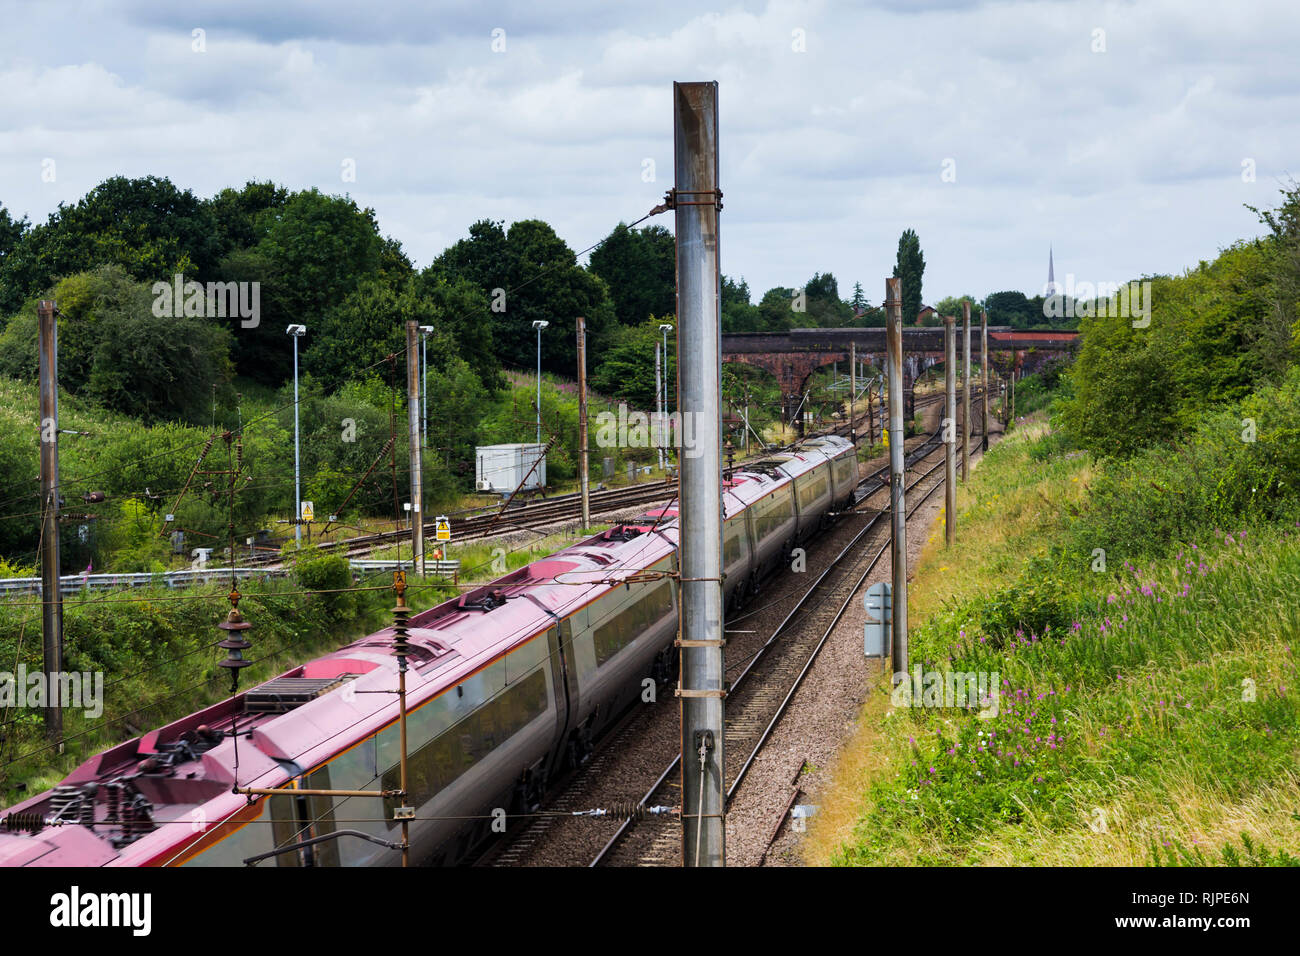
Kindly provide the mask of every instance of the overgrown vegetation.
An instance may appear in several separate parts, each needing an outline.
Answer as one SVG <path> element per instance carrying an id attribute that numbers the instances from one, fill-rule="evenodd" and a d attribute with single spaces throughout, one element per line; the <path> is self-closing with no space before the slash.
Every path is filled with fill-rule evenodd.
<path id="1" fill-rule="evenodd" d="M 959 497 L 959 546 L 947 553 L 932 539 L 913 588 L 912 658 L 925 672 L 985 673 L 999 693 L 972 706 L 902 707 L 884 679 L 866 708 L 864 729 L 842 763 L 837 792 L 810 845 L 815 861 L 855 864 L 1035 863 L 1077 865 L 1167 863 L 1188 854 L 1199 863 L 1293 863 L 1300 840 L 1300 783 L 1295 773 L 1300 749 L 1300 704 L 1295 643 L 1300 634 L 1300 555 L 1294 527 L 1242 514 L 1232 523 L 1171 545 L 1158 538 L 1116 541 L 1104 555 L 1086 548 L 1109 533 L 1114 519 L 1092 493 L 1100 479 L 1095 462 L 1038 425 L 1014 433 L 990 452 Z M 1146 480 L 1137 469 L 1105 477 L 1119 495 Z M 1141 534 L 1141 523 L 1130 513 L 1128 528 Z"/>

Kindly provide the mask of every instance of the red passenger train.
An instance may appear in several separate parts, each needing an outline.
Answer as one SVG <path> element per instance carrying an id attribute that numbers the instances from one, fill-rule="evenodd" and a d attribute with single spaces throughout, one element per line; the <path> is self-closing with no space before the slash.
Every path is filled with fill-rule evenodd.
<path id="1" fill-rule="evenodd" d="M 296 790 L 397 790 L 399 750 L 393 632 L 388 628 L 88 760 L 54 788 L 11 808 L 0 822 L 0 866 L 239 866 L 259 856 L 264 867 L 396 865 L 400 830 L 390 798 L 318 796 Z M 670 572 L 676 567 L 677 512 L 670 509 L 609 530 L 410 618 L 408 700 L 410 837 L 412 862 L 435 865 L 464 862 L 485 837 L 494 809 L 518 812 L 535 808 L 556 774 L 587 759 L 594 739 L 639 696 L 644 678 L 666 679 L 675 660 L 678 591 L 675 579 L 625 580 L 648 570 Z M 858 476 L 854 448 L 840 437 L 808 441 L 801 449 L 734 472 L 724 492 L 725 597 L 732 608 L 744 602 L 797 543 L 816 534 L 853 495 Z M 253 798 L 233 792 L 236 786 L 284 790 L 282 794 Z"/>

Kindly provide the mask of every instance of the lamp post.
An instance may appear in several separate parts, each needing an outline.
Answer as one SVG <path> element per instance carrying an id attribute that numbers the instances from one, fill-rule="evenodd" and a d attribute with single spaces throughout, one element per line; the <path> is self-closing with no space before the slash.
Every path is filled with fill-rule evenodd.
<path id="1" fill-rule="evenodd" d="M 662 379 L 658 386 L 658 394 L 661 428 L 666 420 L 667 412 L 667 393 L 668 389 L 667 376 L 668 367 L 667 334 L 675 328 L 672 324 L 664 323 L 659 326 L 662 338 Z M 662 471 L 665 467 L 668 453 L 665 447 L 660 450 L 660 465 Z"/>
<path id="2" fill-rule="evenodd" d="M 294 471 L 295 493 L 295 545 L 301 547 L 301 510 L 300 476 L 299 413 L 298 353 L 298 339 L 306 333 L 306 326 L 301 324 L 290 324 L 285 331 L 293 338 L 294 396 Z"/>
<path id="3" fill-rule="evenodd" d="M 536 320 L 532 323 L 537 332 L 537 390 L 536 394 L 537 420 L 537 433 L 536 442 L 541 445 L 541 333 L 550 323 L 545 320 Z"/>
<path id="4" fill-rule="evenodd" d="M 427 338 L 434 330 L 434 326 L 418 326 L 421 334 L 421 359 L 422 375 L 421 390 L 422 412 L 422 444 L 427 448 L 427 432 L 428 424 L 427 401 Z"/>

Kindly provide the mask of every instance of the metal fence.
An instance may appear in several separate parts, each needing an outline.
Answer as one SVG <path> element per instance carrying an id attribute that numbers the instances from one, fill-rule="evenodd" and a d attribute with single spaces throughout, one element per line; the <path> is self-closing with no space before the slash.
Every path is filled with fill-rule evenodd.
<path id="1" fill-rule="evenodd" d="M 203 568 L 151 573 L 65 575 L 60 578 L 60 591 L 64 594 L 75 594 L 84 591 L 97 591 L 157 587 L 176 589 L 229 580 L 233 574 L 230 567 L 205 567 Z M 40 595 L 43 591 L 40 577 L 0 579 L 0 598 L 15 595 Z M 412 568 L 412 561 L 350 560 L 350 565 L 354 579 L 360 580 L 364 576 L 380 571 Z M 288 569 L 236 568 L 233 573 L 237 580 L 265 580 L 288 577 L 290 573 Z M 426 561 L 428 574 L 458 578 L 459 560 Z"/>

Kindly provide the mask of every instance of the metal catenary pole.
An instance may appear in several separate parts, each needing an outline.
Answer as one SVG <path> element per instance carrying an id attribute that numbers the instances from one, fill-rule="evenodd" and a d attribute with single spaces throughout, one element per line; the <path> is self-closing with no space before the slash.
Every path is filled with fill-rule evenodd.
<path id="1" fill-rule="evenodd" d="M 582 529 L 587 529 L 590 525 L 589 467 L 588 458 L 588 422 L 585 323 L 584 317 L 580 316 L 576 319 L 577 332 L 579 421 L 581 512 Z"/>
<path id="2" fill-rule="evenodd" d="M 989 408 L 992 392 L 989 386 L 988 373 L 988 321 L 987 312 L 982 310 L 981 315 L 981 386 L 983 390 L 982 407 L 982 432 L 981 451 L 987 451 L 989 446 Z"/>
<path id="3" fill-rule="evenodd" d="M 533 325 L 537 333 L 537 374 L 536 397 L 537 422 L 536 427 L 536 444 L 541 445 L 541 391 L 542 387 L 541 366 L 541 331 L 549 326 L 549 322 L 545 320 L 534 320 Z"/>
<path id="4" fill-rule="evenodd" d="M 681 679 L 678 690 L 681 706 L 683 864 L 687 866 L 725 866 L 724 787 L 724 673 L 722 583 L 721 397 L 720 288 L 718 216 L 721 194 L 718 185 L 718 88 L 716 82 L 674 83 L 675 205 L 677 280 L 679 411 L 684 422 L 680 464 Z M 692 448 L 685 447 L 687 434 L 693 434 Z"/>
<path id="5" fill-rule="evenodd" d="M 658 426 L 650 431 L 655 437 L 657 448 L 658 467 L 663 471 L 665 464 L 663 443 L 660 437 L 663 421 L 663 394 L 664 390 L 663 373 L 663 357 L 660 342 L 656 339 L 655 346 L 655 399 L 659 422 Z"/>
<path id="6" fill-rule="evenodd" d="M 850 342 L 850 378 L 848 414 L 849 418 L 849 430 L 850 440 L 856 452 L 856 436 L 854 412 L 854 406 L 856 399 L 857 369 L 856 342 Z"/>
<path id="7" fill-rule="evenodd" d="M 40 475 L 42 514 L 41 546 L 43 667 L 49 690 L 43 715 L 45 734 L 53 740 L 62 737 L 62 711 L 53 691 L 60 683 L 58 676 L 62 671 L 63 633 L 63 611 L 60 584 L 59 495 L 57 360 L 57 302 L 43 299 L 38 306 Z"/>
<path id="8" fill-rule="evenodd" d="M 955 545 L 956 512 L 956 369 L 955 320 L 953 316 L 944 316 L 945 338 L 945 414 L 944 430 L 945 450 L 945 540 L 948 547 Z"/>
<path id="9" fill-rule="evenodd" d="M 420 436 L 419 374 L 418 351 L 418 328 L 416 320 L 408 320 L 406 329 L 407 337 L 407 375 L 408 431 L 410 462 L 410 488 L 412 531 L 412 566 L 414 571 L 422 576 L 425 572 L 424 561 L 424 532 L 422 501 L 422 482 Z"/>
<path id="10" fill-rule="evenodd" d="M 961 474 L 963 484 L 968 480 L 969 472 L 970 421 L 971 407 L 971 349 L 970 306 L 969 301 L 963 301 L 963 323 L 964 361 L 962 403 L 962 435 Z"/>
<path id="11" fill-rule="evenodd" d="M 892 662 L 895 673 L 906 673 L 908 657 L 907 632 L 906 518 L 905 501 L 904 427 L 902 357 L 903 324 L 901 302 L 901 279 L 889 277 L 886 281 L 887 337 L 887 356 L 889 399 L 889 439 L 891 506 L 892 620 Z"/>
<path id="12" fill-rule="evenodd" d="M 668 367 L 668 355 L 667 334 L 675 328 L 669 323 L 664 323 L 659 326 L 662 339 L 663 371 L 663 384 L 661 394 L 661 409 L 666 422 L 668 419 L 668 395 L 669 391 L 667 379 Z M 672 461 L 673 434 L 670 422 L 664 433 L 665 447 L 663 453 L 665 466 Z"/>

